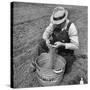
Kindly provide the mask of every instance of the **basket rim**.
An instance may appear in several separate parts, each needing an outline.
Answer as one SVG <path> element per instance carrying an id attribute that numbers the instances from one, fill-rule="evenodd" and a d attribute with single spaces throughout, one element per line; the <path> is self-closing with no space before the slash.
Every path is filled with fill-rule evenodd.
<path id="1" fill-rule="evenodd" d="M 35 63 L 35 64 L 37 68 L 37 69 L 41 70 L 39 69 L 44 69 L 44 68 L 39 66 L 37 62 L 38 61 L 40 56 L 43 54 L 49 54 L 47 53 L 42 53 L 41 55 L 36 58 Z M 66 61 L 65 58 L 59 55 L 56 56 L 61 57 L 63 62 L 64 62 L 64 67 L 66 65 Z"/>

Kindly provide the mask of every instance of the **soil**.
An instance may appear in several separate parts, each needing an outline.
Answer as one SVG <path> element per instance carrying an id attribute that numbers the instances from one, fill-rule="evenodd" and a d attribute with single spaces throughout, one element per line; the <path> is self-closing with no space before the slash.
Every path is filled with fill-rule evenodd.
<path id="1" fill-rule="evenodd" d="M 77 58 L 77 59 L 73 64 L 70 72 L 64 75 L 64 78 L 61 84 L 60 82 L 60 85 L 66 85 L 79 84 L 80 78 L 83 77 L 85 85 L 86 84 L 88 83 L 87 62 L 87 43 L 88 37 L 87 39 L 88 27 L 88 20 L 87 13 L 88 15 L 87 9 L 89 9 L 85 6 L 81 6 L 63 5 L 57 5 L 43 4 L 25 3 L 20 2 L 16 2 L 14 3 L 13 4 L 13 63 L 14 73 L 13 77 L 14 77 L 13 83 L 14 81 L 14 86 L 15 88 L 30 87 L 38 87 L 42 86 L 39 83 L 37 78 L 36 77 L 36 72 L 31 72 L 31 68 L 30 65 L 32 61 L 36 58 L 37 58 L 36 50 L 38 43 L 39 43 L 43 33 L 46 27 L 49 25 L 50 21 L 50 16 L 52 13 L 53 9 L 57 6 L 61 6 L 65 7 L 68 11 L 69 12 L 69 16 L 68 18 L 73 22 L 74 22 L 77 27 L 79 37 L 80 45 L 79 50 L 77 50 L 76 49 L 75 54 Z"/>

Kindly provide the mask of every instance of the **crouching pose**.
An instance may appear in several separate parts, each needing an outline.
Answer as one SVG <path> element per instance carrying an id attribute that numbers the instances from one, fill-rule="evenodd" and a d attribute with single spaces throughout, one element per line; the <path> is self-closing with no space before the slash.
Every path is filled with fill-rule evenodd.
<path id="1" fill-rule="evenodd" d="M 75 24 L 70 21 L 67 17 L 68 17 L 68 11 L 66 10 L 62 7 L 56 7 L 53 12 L 50 18 L 50 22 L 49 26 L 48 26 L 43 34 L 42 38 L 43 38 L 40 42 L 38 48 L 38 55 L 39 55 L 44 52 L 48 52 L 49 50 L 48 48 L 51 44 L 54 45 L 54 46 L 57 50 L 57 54 L 58 54 L 65 58 L 66 62 L 66 72 L 68 72 L 73 62 L 74 60 L 75 62 L 75 58 L 74 51 L 76 48 L 77 50 L 79 46 L 78 35 L 77 30 Z"/>

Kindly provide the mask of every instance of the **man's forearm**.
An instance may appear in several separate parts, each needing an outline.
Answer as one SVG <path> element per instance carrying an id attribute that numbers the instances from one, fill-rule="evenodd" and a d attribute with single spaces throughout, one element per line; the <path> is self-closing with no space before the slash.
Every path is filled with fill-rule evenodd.
<path id="1" fill-rule="evenodd" d="M 43 34 L 43 39 L 47 40 L 52 33 L 53 29 L 53 26 L 51 22 L 49 25 L 50 26 L 48 26 Z"/>
<path id="2" fill-rule="evenodd" d="M 65 49 L 71 49 L 72 50 L 79 49 L 79 45 L 78 44 L 68 43 L 64 43 Z"/>

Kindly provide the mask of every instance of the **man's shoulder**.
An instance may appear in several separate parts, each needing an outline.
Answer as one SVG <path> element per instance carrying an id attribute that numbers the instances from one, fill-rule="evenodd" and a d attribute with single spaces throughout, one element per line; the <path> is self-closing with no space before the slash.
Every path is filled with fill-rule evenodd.
<path id="1" fill-rule="evenodd" d="M 68 19 L 67 20 L 67 29 L 68 31 L 71 26 L 72 22 Z"/>
<path id="2" fill-rule="evenodd" d="M 69 24 L 74 25 L 75 25 L 75 23 L 69 19 L 67 19 L 67 24 L 71 23 Z"/>

